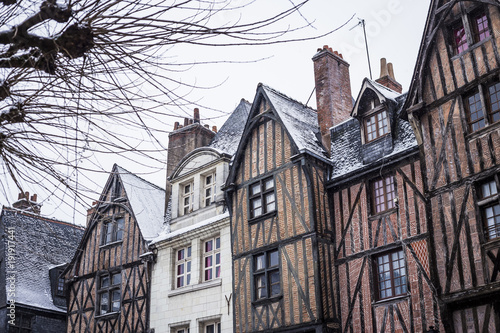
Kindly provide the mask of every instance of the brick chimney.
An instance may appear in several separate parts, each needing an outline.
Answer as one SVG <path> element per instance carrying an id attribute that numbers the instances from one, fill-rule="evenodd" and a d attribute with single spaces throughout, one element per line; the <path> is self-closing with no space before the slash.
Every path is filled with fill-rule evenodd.
<path id="1" fill-rule="evenodd" d="M 329 152 L 331 145 L 330 136 L 330 128 L 348 119 L 350 115 L 353 105 L 351 91 L 349 69 L 349 64 L 343 59 L 342 55 L 325 45 L 322 49 L 318 49 L 318 52 L 313 56 L 316 95 L 318 119 L 323 144 Z"/>
<path id="2" fill-rule="evenodd" d="M 187 118 L 184 119 L 184 126 L 180 125 L 179 122 L 175 122 L 173 131 L 169 135 L 167 158 L 167 178 L 171 176 L 175 168 L 181 160 L 182 158 L 195 149 L 206 146 L 210 143 L 216 133 L 216 127 L 213 131 L 201 124 L 200 119 L 200 112 L 198 108 L 194 108 L 193 119 Z M 166 190 L 166 203 L 167 205 L 171 194 L 171 186 L 169 181 L 167 179 Z"/>
<path id="3" fill-rule="evenodd" d="M 18 194 L 18 199 L 17 201 L 13 203 L 13 208 L 33 213 L 39 215 L 41 210 L 41 204 L 37 204 L 37 194 L 33 194 L 30 199 L 29 192 L 25 192 L 25 193 L 22 192 Z"/>
<path id="4" fill-rule="evenodd" d="M 402 93 L 402 85 L 395 80 L 394 72 L 392 63 L 387 63 L 386 58 L 381 58 L 380 63 L 381 61 L 381 67 L 380 78 L 377 79 L 376 82 L 385 86 L 390 89 L 395 91 L 399 93 Z"/>

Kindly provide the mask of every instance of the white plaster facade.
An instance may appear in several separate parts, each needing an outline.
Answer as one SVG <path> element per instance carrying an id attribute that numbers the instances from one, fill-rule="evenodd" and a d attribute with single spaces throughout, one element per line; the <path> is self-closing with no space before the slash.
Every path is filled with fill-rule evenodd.
<path id="1" fill-rule="evenodd" d="M 211 147 L 196 149 L 181 160 L 170 178 L 172 186 L 171 207 L 169 226 L 157 239 L 153 240 L 151 247 L 156 254 L 156 262 L 153 267 L 152 274 L 150 327 L 157 333 L 165 332 L 184 333 L 212 333 L 223 332 L 233 332 L 232 277 L 232 268 L 230 226 L 229 215 L 224 210 L 224 198 L 221 190 L 228 173 L 229 156 L 219 152 Z M 206 205 L 205 189 L 206 177 L 215 174 L 215 195 L 212 191 L 211 203 Z M 192 208 L 184 210 L 185 187 L 188 183 L 192 186 L 188 191 L 192 201 Z M 206 267 L 205 256 L 211 257 L 213 270 Z M 216 255 L 220 255 L 220 275 L 217 275 Z M 212 239 L 212 252 L 206 252 L 206 243 Z M 204 270 L 210 270 L 212 275 L 207 281 Z M 184 249 L 184 259 L 179 261 L 179 251 Z M 189 284 L 187 283 L 188 263 L 190 261 Z M 187 256 L 189 246 L 191 254 L 190 260 Z M 217 238 L 221 248 L 216 248 Z M 178 266 L 182 266 L 182 274 L 178 274 L 180 270 Z M 183 283 L 178 282 L 179 277 Z"/>

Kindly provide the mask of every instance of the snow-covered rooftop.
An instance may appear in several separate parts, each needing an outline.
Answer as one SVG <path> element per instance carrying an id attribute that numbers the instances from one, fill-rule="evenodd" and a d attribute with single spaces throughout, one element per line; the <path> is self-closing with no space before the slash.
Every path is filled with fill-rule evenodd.
<path id="1" fill-rule="evenodd" d="M 16 303 L 53 311 L 64 312 L 66 311 L 54 305 L 49 276 L 49 270 L 62 264 L 70 262 L 84 232 L 84 229 L 78 226 L 9 208 L 4 207 L 2 211 L 1 222 L 4 228 L 14 228 L 16 260 L 14 264 L 16 273 L 16 294 L 15 299 Z M 3 249 L 8 250 L 6 243 Z M 1 240 L 7 242 L 7 237 Z"/>
<path id="2" fill-rule="evenodd" d="M 165 190 L 145 180 L 121 167 L 117 166 L 118 171 L 124 187 L 126 194 L 131 206 L 144 239 L 148 241 L 158 236 L 163 225 L 164 219 L 165 195 Z"/>

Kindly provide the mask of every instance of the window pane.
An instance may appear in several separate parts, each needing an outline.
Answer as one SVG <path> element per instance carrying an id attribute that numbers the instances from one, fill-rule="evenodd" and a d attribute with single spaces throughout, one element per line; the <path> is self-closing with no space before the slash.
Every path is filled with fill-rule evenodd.
<path id="1" fill-rule="evenodd" d="M 110 285 L 110 281 L 109 276 L 106 275 L 101 277 L 101 288 L 104 288 L 109 286 Z"/>
<path id="2" fill-rule="evenodd" d="M 486 227 L 487 234 L 489 239 L 500 237 L 500 204 L 496 204 L 496 205 L 484 208 L 484 216 L 485 214 L 487 229 Z"/>
<path id="3" fill-rule="evenodd" d="M 111 311 L 114 312 L 118 312 L 120 309 L 120 291 L 118 290 L 116 290 L 112 292 L 112 307 Z"/>
<path id="4" fill-rule="evenodd" d="M 107 292 L 105 293 L 100 294 L 100 313 L 103 314 L 107 313 L 108 312 L 109 296 Z"/>
<path id="5" fill-rule="evenodd" d="M 177 260 L 181 260 L 184 259 L 184 249 L 180 250 L 177 253 Z"/>
<path id="6" fill-rule="evenodd" d="M 191 261 L 188 261 L 186 264 L 186 272 L 191 272 Z"/>
<path id="7" fill-rule="evenodd" d="M 255 277 L 256 294 L 256 298 L 258 299 L 267 297 L 266 287 L 265 276 L 266 275 L 262 274 Z"/>
<path id="8" fill-rule="evenodd" d="M 492 180 L 482 184 L 481 189 L 481 198 L 486 198 L 491 196 L 497 194 L 497 189 L 495 181 L 496 180 Z"/>
<path id="9" fill-rule="evenodd" d="M 191 185 L 189 184 L 187 185 L 185 185 L 184 189 L 184 193 L 187 194 L 191 192 Z"/>
<path id="10" fill-rule="evenodd" d="M 484 113 L 482 108 L 480 96 L 479 92 L 477 92 L 466 99 L 466 103 L 469 114 L 469 120 L 472 131 L 475 131 L 485 126 Z"/>
<path id="11" fill-rule="evenodd" d="M 209 325 L 206 326 L 206 331 L 204 332 L 209 333 L 215 333 L 215 329 L 213 324 Z"/>
<path id="12" fill-rule="evenodd" d="M 215 257 L 216 257 L 216 265 L 219 265 L 220 263 L 220 253 L 217 253 Z"/>
<path id="13" fill-rule="evenodd" d="M 217 238 L 215 239 L 216 247 L 214 248 L 219 249 L 220 249 L 220 238 Z"/>
<path id="14" fill-rule="evenodd" d="M 178 288 L 183 286 L 184 285 L 184 281 L 183 277 L 178 277 L 177 280 L 177 286 Z"/>
<path id="15" fill-rule="evenodd" d="M 207 268 L 212 266 L 212 256 L 207 256 L 209 257 L 205 257 L 205 267 Z"/>
<path id="16" fill-rule="evenodd" d="M 256 257 L 255 258 L 255 269 L 258 270 L 263 269 L 265 266 L 265 255 L 260 255 Z"/>
<path id="17" fill-rule="evenodd" d="M 211 241 L 206 241 L 205 244 L 205 252 L 209 252 L 212 251 L 213 247 L 213 240 L 209 240 Z"/>
<path id="18" fill-rule="evenodd" d="M 121 284 L 121 273 L 117 273 L 112 276 L 112 285 L 117 285 Z"/>
<path id="19" fill-rule="evenodd" d="M 273 192 L 271 193 L 270 193 L 265 196 L 266 206 L 266 212 L 270 212 L 275 210 L 275 199 L 274 192 Z"/>
<path id="20" fill-rule="evenodd" d="M 206 180 L 205 184 L 208 185 L 212 183 L 212 175 L 210 175 L 206 177 L 205 180 Z"/>
<path id="21" fill-rule="evenodd" d="M 187 258 L 190 258 L 191 256 L 191 247 L 190 245 L 187 249 Z"/>
<path id="22" fill-rule="evenodd" d="M 274 182 L 273 178 L 271 178 L 266 180 L 264 185 L 265 190 L 268 190 L 274 188 Z"/>
<path id="23" fill-rule="evenodd" d="M 212 270 L 210 269 L 206 270 L 205 271 L 205 280 L 207 281 L 212 279 Z"/>
<path id="24" fill-rule="evenodd" d="M 278 265 L 279 263 L 279 259 L 278 250 L 274 251 L 269 253 L 269 267 L 273 267 Z"/>
<path id="25" fill-rule="evenodd" d="M 455 45 L 455 53 L 458 54 L 468 49 L 467 38 L 465 30 L 463 26 L 463 24 L 458 24 L 453 30 L 453 34 Z"/>
<path id="26" fill-rule="evenodd" d="M 255 195 L 259 193 L 260 193 L 260 183 L 258 183 L 251 186 L 251 195 Z"/>
<path id="27" fill-rule="evenodd" d="M 492 123 L 500 120 L 500 83 L 495 83 L 497 84 L 492 85 L 488 88 L 489 100 L 490 104 L 491 120 Z"/>
<path id="28" fill-rule="evenodd" d="M 488 22 L 486 14 L 482 13 L 480 13 L 476 15 L 476 16 L 473 20 L 474 27 L 475 33 L 475 42 L 479 42 L 490 36 L 489 30 L 488 27 Z"/>

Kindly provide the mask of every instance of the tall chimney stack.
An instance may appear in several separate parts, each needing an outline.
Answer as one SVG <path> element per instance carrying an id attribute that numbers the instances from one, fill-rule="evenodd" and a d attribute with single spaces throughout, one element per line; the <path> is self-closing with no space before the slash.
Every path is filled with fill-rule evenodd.
<path id="1" fill-rule="evenodd" d="M 318 52 L 313 56 L 316 95 L 318 120 L 322 138 L 323 144 L 329 152 L 331 147 L 330 128 L 348 119 L 350 115 L 353 105 L 352 100 L 349 70 L 349 65 L 337 51 L 332 52 L 332 49 L 325 45 L 322 49 L 318 49 Z"/>
<path id="2" fill-rule="evenodd" d="M 387 63 L 386 58 L 381 58 L 380 61 L 381 65 L 380 78 L 377 79 L 376 82 L 385 86 L 386 87 L 399 93 L 402 93 L 402 85 L 395 80 L 393 65 L 392 63 Z"/>

